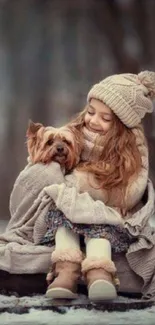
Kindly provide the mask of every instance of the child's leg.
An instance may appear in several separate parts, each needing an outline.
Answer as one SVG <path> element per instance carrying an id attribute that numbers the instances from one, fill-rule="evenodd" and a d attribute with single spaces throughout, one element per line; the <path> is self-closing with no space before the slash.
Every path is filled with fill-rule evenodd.
<path id="1" fill-rule="evenodd" d="M 97 258 L 107 260 L 111 260 L 111 245 L 109 241 L 109 240 L 102 238 L 89 238 L 85 240 L 86 244 L 86 256 L 89 258 L 93 259 Z"/>
<path id="2" fill-rule="evenodd" d="M 72 231 L 62 226 L 60 227 L 59 227 L 56 233 L 55 238 L 55 252 L 57 251 L 61 251 L 62 249 L 63 253 L 65 249 L 66 250 L 68 251 L 68 249 L 71 250 L 71 249 L 76 250 L 79 252 L 80 247 L 79 236 Z"/>
<path id="3" fill-rule="evenodd" d="M 86 259 L 82 263 L 82 271 L 85 276 L 88 287 L 88 295 L 91 300 L 99 300 L 114 299 L 117 295 L 115 287 L 113 282 L 113 278 L 116 272 L 115 266 L 111 258 L 111 246 L 110 242 L 106 239 L 100 238 L 91 238 L 86 240 Z"/>
<path id="4" fill-rule="evenodd" d="M 82 253 L 80 247 L 79 236 L 68 229 L 64 227 L 59 227 L 56 234 L 55 239 L 55 249 L 52 255 L 52 263 L 54 264 L 55 268 L 54 272 L 55 278 L 54 280 L 48 287 L 46 294 L 47 297 L 56 298 L 67 298 L 72 299 L 78 297 L 75 293 L 77 288 L 77 282 L 81 275 L 81 271 Z"/>

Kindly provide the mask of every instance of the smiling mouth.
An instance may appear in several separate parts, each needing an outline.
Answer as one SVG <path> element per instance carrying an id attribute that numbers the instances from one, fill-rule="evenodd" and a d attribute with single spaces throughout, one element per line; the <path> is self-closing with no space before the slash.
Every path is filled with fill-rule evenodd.
<path id="1" fill-rule="evenodd" d="M 89 127 L 86 128 L 90 129 L 88 130 L 94 133 L 102 133 L 104 131 L 102 130 L 97 130 L 89 126 Z"/>

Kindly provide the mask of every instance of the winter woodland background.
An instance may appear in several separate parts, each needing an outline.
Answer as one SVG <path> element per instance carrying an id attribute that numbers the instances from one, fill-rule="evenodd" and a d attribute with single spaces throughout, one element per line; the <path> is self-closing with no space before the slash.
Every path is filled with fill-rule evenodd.
<path id="1" fill-rule="evenodd" d="M 9 195 L 16 177 L 25 164 L 27 155 L 25 134 L 29 118 L 50 125 L 58 126 L 64 123 L 84 106 L 87 93 L 91 85 L 110 74 L 122 72 L 130 72 L 135 73 L 142 69 L 155 69 L 155 0 L 19 0 L 0 0 L 0 219 L 9 218 Z M 155 113 L 145 119 L 145 126 L 150 148 L 150 173 L 155 185 L 155 157 L 154 153 L 155 141 Z"/>

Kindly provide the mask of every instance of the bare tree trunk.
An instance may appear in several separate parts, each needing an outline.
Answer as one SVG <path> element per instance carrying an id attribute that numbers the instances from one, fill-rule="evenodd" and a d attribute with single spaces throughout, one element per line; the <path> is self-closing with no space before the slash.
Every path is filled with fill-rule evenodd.
<path id="1" fill-rule="evenodd" d="M 98 29 L 102 31 L 102 33 L 106 35 L 109 41 L 109 45 L 111 46 L 111 50 L 113 54 L 116 59 L 117 65 L 117 70 L 120 72 L 130 72 L 135 73 L 138 71 L 139 65 L 136 59 L 132 58 L 124 49 L 124 40 L 125 36 L 123 27 L 121 23 L 121 12 L 119 6 L 118 6 L 116 1 L 110 0 L 98 0 L 94 2 L 94 8 L 92 12 L 95 22 L 95 23 L 98 27 Z"/>

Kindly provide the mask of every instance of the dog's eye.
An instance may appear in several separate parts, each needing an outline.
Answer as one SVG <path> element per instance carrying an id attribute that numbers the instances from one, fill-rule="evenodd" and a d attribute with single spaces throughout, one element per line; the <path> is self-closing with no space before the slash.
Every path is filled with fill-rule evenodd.
<path id="1" fill-rule="evenodd" d="M 53 144 L 53 140 L 51 139 L 49 139 L 46 143 L 46 145 L 50 146 L 51 145 Z"/>
<path id="2" fill-rule="evenodd" d="M 71 142 L 69 140 L 65 139 L 64 141 L 67 145 L 71 145 Z"/>

